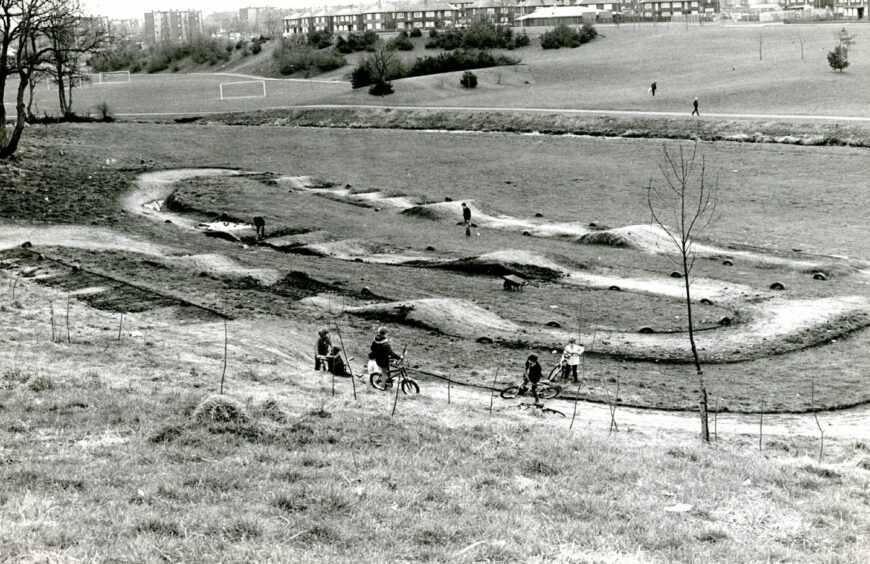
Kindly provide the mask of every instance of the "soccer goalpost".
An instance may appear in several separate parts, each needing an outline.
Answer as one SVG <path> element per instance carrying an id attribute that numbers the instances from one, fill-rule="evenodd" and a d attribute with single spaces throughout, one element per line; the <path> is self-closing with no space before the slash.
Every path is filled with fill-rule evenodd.
<path id="1" fill-rule="evenodd" d="M 131 83 L 131 78 L 130 71 L 113 71 L 109 72 L 105 72 L 99 73 L 97 84 L 120 84 Z"/>
<path id="2" fill-rule="evenodd" d="M 266 80 L 254 80 L 252 81 L 244 81 L 224 83 L 220 83 L 220 100 L 240 99 L 267 97 Z"/>

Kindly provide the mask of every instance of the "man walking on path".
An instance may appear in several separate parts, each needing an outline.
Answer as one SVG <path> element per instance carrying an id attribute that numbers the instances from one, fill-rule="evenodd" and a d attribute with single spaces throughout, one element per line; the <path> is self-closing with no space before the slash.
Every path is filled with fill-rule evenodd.
<path id="1" fill-rule="evenodd" d="M 653 81 L 650 86 L 649 90 L 654 98 L 656 91 L 657 87 L 657 83 L 654 81 Z"/>
<path id="2" fill-rule="evenodd" d="M 580 357 L 586 351 L 583 347 L 577 344 L 576 339 L 577 338 L 571 337 L 565 347 L 563 353 L 568 369 L 572 374 L 573 382 L 577 383 L 579 382 L 578 371 L 578 367 L 580 363 Z"/>
<path id="3" fill-rule="evenodd" d="M 460 205 L 462 206 L 463 219 L 466 231 L 466 237 L 471 237 L 471 211 L 469 207 L 464 202 Z"/>
<path id="4" fill-rule="evenodd" d="M 693 111 L 691 115 L 696 115 L 700 117 L 700 114 L 698 108 L 698 99 L 696 96 L 693 101 Z"/>

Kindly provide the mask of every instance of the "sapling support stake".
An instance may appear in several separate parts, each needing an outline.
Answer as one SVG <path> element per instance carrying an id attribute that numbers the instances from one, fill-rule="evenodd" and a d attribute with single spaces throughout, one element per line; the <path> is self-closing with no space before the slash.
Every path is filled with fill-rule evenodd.
<path id="1" fill-rule="evenodd" d="M 763 419 L 765 403 L 765 399 L 762 395 L 761 402 L 760 416 L 759 425 L 759 450 L 762 450 L 763 428 Z"/>
<path id="2" fill-rule="evenodd" d="M 489 410 L 489 416 L 492 415 L 494 395 L 497 379 L 500 369 L 500 364 L 496 368 L 494 376 L 493 383 L 491 390 Z"/>
<path id="3" fill-rule="evenodd" d="M 813 412 L 813 416 L 820 432 L 820 437 L 821 439 L 820 444 L 819 455 L 818 459 L 820 464 L 822 462 L 824 445 L 824 431 L 822 427 L 818 418 L 817 413 L 814 406 L 814 378 L 811 381 L 811 411 Z"/>
<path id="4" fill-rule="evenodd" d="M 120 316 L 118 333 L 117 340 L 119 342 L 121 341 L 122 329 L 124 314 L 122 313 L 121 312 Z"/>
<path id="5" fill-rule="evenodd" d="M 70 310 L 70 305 L 69 294 L 67 294 L 66 309 L 66 320 L 67 338 L 68 344 L 71 344 L 70 321 L 69 322 Z"/>
<path id="6" fill-rule="evenodd" d="M 54 343 L 56 342 L 56 329 L 54 311 L 53 305 L 53 301 L 50 301 L 50 311 L 51 333 L 51 342 Z"/>
<path id="7" fill-rule="evenodd" d="M 395 384 L 396 388 L 396 393 L 392 410 L 391 417 L 395 415 L 396 411 L 399 394 L 399 389 L 401 386 L 401 382 L 396 380 Z M 407 349 L 407 346 L 403 350 L 403 351 L 401 356 L 404 364 L 404 360 Z M 389 377 L 392 381 L 392 377 L 390 374 Z"/>
<path id="8" fill-rule="evenodd" d="M 220 393 L 222 396 L 223 392 L 227 364 L 228 337 L 227 321 L 224 318 L 224 331 L 225 335 L 224 346 L 224 354 L 223 365 L 220 384 Z"/>
<path id="9" fill-rule="evenodd" d="M 448 406 L 451 402 L 451 375 L 448 371 L 447 380 L 447 392 Z"/>
<path id="10" fill-rule="evenodd" d="M 718 395 L 715 399 L 714 412 L 714 440 L 718 441 L 717 422 L 718 424 L 718 402 L 719 400 Z"/>
<path id="11" fill-rule="evenodd" d="M 340 326 L 336 317 L 334 323 L 336 328 L 336 332 L 339 338 L 339 342 L 341 346 L 346 365 L 350 375 L 352 386 L 354 400 L 357 400 L 357 395 L 355 383 L 355 377 L 353 373 L 347 353 L 343 341 Z"/>
<path id="12" fill-rule="evenodd" d="M 578 382 L 577 391 L 575 395 L 572 417 L 569 427 L 570 431 L 572 429 L 576 417 L 577 409 L 582 382 Z M 585 363 L 586 355 L 584 354 L 581 358 L 581 365 L 580 369 L 581 379 L 585 376 Z M 597 336 L 597 330 L 593 331 L 593 335 L 589 350 L 591 352 L 594 346 Z M 579 320 L 578 322 L 578 336 L 579 334 Z"/>

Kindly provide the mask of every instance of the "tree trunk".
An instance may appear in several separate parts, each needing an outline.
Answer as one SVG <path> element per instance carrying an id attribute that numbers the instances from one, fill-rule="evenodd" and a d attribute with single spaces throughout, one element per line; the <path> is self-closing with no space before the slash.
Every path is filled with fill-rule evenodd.
<path id="1" fill-rule="evenodd" d="M 4 159 L 13 155 L 16 151 L 23 131 L 26 118 L 26 105 L 24 99 L 25 93 L 29 79 L 29 73 L 23 72 L 19 72 L 19 83 L 16 95 L 16 122 L 11 134 L 8 138 L 7 142 L 0 148 L 0 159 Z M 2 125 L 5 130 L 5 121 Z"/>
<path id="2" fill-rule="evenodd" d="M 691 350 L 698 380 L 699 390 L 699 412 L 701 420 L 701 437 L 704 442 L 709 442 L 708 408 L 707 395 L 702 369 L 694 336 L 692 309 L 689 274 L 688 256 L 688 252 L 683 252 L 682 260 L 685 286 L 689 337 L 691 346 Z"/>

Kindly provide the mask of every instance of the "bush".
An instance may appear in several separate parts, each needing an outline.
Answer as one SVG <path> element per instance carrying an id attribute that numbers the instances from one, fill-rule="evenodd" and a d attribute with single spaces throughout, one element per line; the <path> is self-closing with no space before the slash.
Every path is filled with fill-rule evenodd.
<path id="1" fill-rule="evenodd" d="M 325 30 L 323 31 L 315 31 L 308 32 L 306 40 L 308 45 L 315 49 L 323 49 L 332 46 L 333 41 L 331 32 Z"/>
<path id="2" fill-rule="evenodd" d="M 465 71 L 461 77 L 460 84 L 465 88 L 470 89 L 477 88 L 478 80 L 475 74 L 470 71 Z"/>
<path id="3" fill-rule="evenodd" d="M 262 51 L 262 47 L 261 43 L 257 42 L 253 42 L 251 46 L 251 51 L 254 55 L 258 54 Z"/>
<path id="4" fill-rule="evenodd" d="M 372 80 L 371 74 L 369 68 L 366 64 L 361 64 L 351 72 L 351 80 L 352 88 L 357 89 L 371 84 Z"/>
<path id="5" fill-rule="evenodd" d="M 471 49 L 489 49 L 493 48 L 508 49 L 529 45 L 529 38 L 525 32 L 515 37 L 512 30 L 509 26 L 498 26 L 486 20 L 477 20 L 466 29 L 453 29 L 438 33 L 430 32 L 430 38 L 425 45 L 426 49 L 439 48 L 446 50 L 452 50 L 460 48 Z"/>
<path id="6" fill-rule="evenodd" d="M 383 80 L 378 79 L 371 85 L 368 91 L 370 95 L 383 96 L 388 95 L 393 93 L 393 88 L 391 83 Z"/>
<path id="7" fill-rule="evenodd" d="M 395 38 L 387 43 L 387 48 L 395 50 L 409 51 L 414 49 L 414 45 L 410 40 L 407 33 L 403 31 Z"/>
<path id="8" fill-rule="evenodd" d="M 451 52 L 446 52 L 434 57 L 418 58 L 412 67 L 408 71 L 406 76 L 418 76 L 473 69 L 516 64 L 520 61 L 503 55 L 493 56 L 489 51 L 477 50 L 468 50 L 458 49 Z"/>
<path id="9" fill-rule="evenodd" d="M 372 31 L 367 31 L 363 33 L 349 33 L 347 39 L 339 36 L 335 43 L 336 48 L 342 53 L 349 53 L 363 51 L 372 51 L 378 39 L 378 35 Z"/>
<path id="10" fill-rule="evenodd" d="M 564 24 L 559 25 L 551 31 L 543 34 L 541 37 L 541 45 L 543 49 L 575 48 L 596 38 L 598 34 L 596 29 L 591 24 L 585 23 L 582 27 L 580 31 L 576 31 Z"/>
<path id="11" fill-rule="evenodd" d="M 131 72 L 137 72 L 142 69 L 145 54 L 141 48 L 137 44 L 125 41 L 113 43 L 110 49 L 95 55 L 89 60 L 89 64 L 95 72 L 109 72 L 127 69 Z"/>
<path id="12" fill-rule="evenodd" d="M 281 44 L 276 47 L 272 54 L 272 64 L 275 71 L 282 75 L 289 75 L 297 73 L 302 73 L 306 76 L 316 73 L 327 72 L 344 66 L 347 62 L 342 55 L 333 50 L 318 51 L 308 46 L 295 46 L 292 41 L 282 40 Z"/>
<path id="13" fill-rule="evenodd" d="M 422 37 L 422 30 L 418 28 L 413 28 L 410 33 L 410 37 Z"/>
<path id="14" fill-rule="evenodd" d="M 842 71 L 850 65 L 847 56 L 847 49 L 841 45 L 837 45 L 832 51 L 828 52 L 827 57 L 830 67 L 834 70 Z"/>

